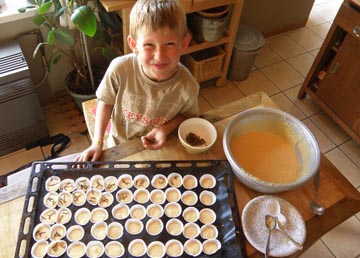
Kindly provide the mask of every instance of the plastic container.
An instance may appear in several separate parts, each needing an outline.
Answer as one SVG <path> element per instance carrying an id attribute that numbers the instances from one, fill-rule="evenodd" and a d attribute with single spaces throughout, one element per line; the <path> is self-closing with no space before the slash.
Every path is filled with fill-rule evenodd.
<path id="1" fill-rule="evenodd" d="M 258 31 L 250 27 L 240 25 L 238 29 L 234 44 L 234 47 L 230 63 L 228 76 L 230 80 L 238 81 L 242 81 L 247 79 L 257 54 L 258 54 L 264 45 L 265 44 L 265 40 L 262 34 Z"/>

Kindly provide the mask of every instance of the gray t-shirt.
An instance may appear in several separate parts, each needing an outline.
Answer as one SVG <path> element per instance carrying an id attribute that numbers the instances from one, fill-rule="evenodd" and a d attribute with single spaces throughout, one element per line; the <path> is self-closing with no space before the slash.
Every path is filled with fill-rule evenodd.
<path id="1" fill-rule="evenodd" d="M 114 59 L 111 63 L 96 93 L 97 98 L 105 103 L 114 105 L 111 121 L 110 137 L 107 142 L 109 147 L 146 134 L 154 127 L 159 126 L 164 124 L 173 118 L 178 114 L 182 114 L 186 117 L 195 117 L 199 115 L 198 104 L 199 84 L 187 69 L 180 62 L 178 72 L 167 81 L 157 82 L 150 80 L 143 72 L 135 54 L 128 54 Z"/>

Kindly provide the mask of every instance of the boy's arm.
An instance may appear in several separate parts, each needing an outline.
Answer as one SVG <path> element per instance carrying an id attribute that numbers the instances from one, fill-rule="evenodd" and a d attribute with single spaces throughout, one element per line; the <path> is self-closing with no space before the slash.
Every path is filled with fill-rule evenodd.
<path id="1" fill-rule="evenodd" d="M 161 126 L 153 128 L 146 136 L 142 136 L 141 139 L 143 144 L 145 148 L 152 149 L 154 150 L 159 149 L 165 144 L 167 136 L 168 135 L 173 131 L 178 128 L 179 125 L 186 119 L 183 115 L 179 114 L 165 124 Z"/>

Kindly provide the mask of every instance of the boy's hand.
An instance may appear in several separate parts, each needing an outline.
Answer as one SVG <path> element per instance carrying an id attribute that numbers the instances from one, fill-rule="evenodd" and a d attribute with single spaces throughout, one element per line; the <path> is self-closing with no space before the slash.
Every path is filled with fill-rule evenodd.
<path id="1" fill-rule="evenodd" d="M 100 157 L 102 153 L 102 145 L 96 144 L 98 143 L 94 143 L 77 156 L 75 157 L 74 161 L 77 162 L 95 161 L 99 160 Z"/>
<path id="2" fill-rule="evenodd" d="M 153 128 L 146 136 L 142 136 L 141 139 L 143 146 L 148 149 L 156 150 L 162 148 L 166 141 L 167 136 L 165 132 L 158 128 Z"/>

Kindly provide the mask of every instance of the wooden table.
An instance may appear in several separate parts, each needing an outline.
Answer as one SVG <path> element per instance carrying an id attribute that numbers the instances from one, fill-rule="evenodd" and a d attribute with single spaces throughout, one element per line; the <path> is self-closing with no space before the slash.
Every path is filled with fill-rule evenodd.
<path id="1" fill-rule="evenodd" d="M 306 223 L 307 234 L 303 251 L 295 253 L 292 257 L 297 257 L 305 250 L 315 243 L 319 238 L 339 224 L 360 211 L 360 194 L 346 179 L 329 161 L 325 156 L 322 155 L 320 169 L 320 191 L 318 200 L 323 204 L 326 209 L 324 216 L 317 216 L 313 214 L 310 208 L 309 203 L 313 196 L 313 181 L 309 182 L 297 189 L 281 193 L 275 195 L 287 200 L 295 206 L 301 214 Z M 234 114 L 242 110 L 254 107 L 276 107 L 265 93 L 260 92 L 246 98 L 232 103 L 202 115 L 206 118 L 213 121 L 218 131 L 218 138 L 215 144 L 209 151 L 202 154 L 196 155 L 189 154 L 183 149 L 178 140 L 176 134 L 170 136 L 168 142 L 164 148 L 157 151 L 145 150 L 122 159 L 127 161 L 156 160 L 174 160 L 225 159 L 225 155 L 222 147 L 222 138 L 225 127 Z M 0 227 L 3 231 L 0 235 L 0 257 L 13 257 L 15 249 L 16 242 L 24 201 L 24 196 L 0 205 Z M 240 214 L 247 202 L 253 198 L 262 194 L 254 191 L 241 184 L 238 180 L 234 180 L 237 202 Z M 246 241 L 246 250 L 249 257 L 264 257 L 261 253 L 257 251 Z"/>

